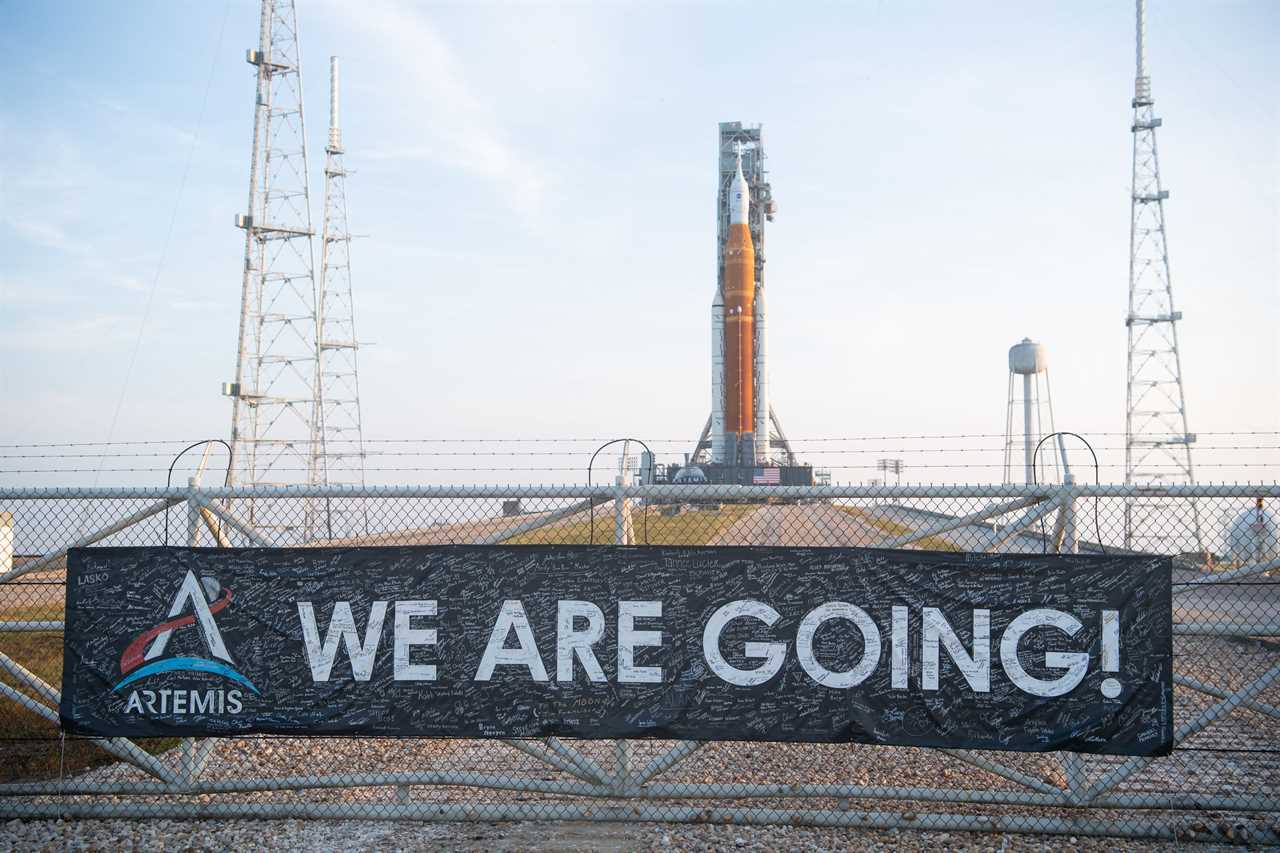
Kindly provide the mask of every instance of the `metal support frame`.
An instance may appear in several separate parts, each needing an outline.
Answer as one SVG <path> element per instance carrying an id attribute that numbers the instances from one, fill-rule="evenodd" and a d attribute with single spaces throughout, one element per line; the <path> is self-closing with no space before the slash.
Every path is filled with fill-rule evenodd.
<path id="1" fill-rule="evenodd" d="M 1062 499 L 1043 501 L 1029 509 L 1007 526 L 1003 526 L 996 538 L 985 550 L 989 552 L 995 552 L 1011 540 L 1039 522 L 1056 509 L 1061 510 L 1064 504 Z"/>
<path id="2" fill-rule="evenodd" d="M 350 773 L 323 775 L 209 780 L 186 785 L 181 779 L 172 784 L 80 781 L 0 784 L 0 804 L 7 798 L 59 795 L 141 796 L 167 794 L 199 796 L 280 791 L 303 791 L 355 787 L 366 788 L 450 786 L 607 799 L 620 796 L 615 785 L 506 776 L 468 771 L 423 771 L 400 773 Z M 835 798 L 865 800 L 892 800 L 993 805 L 1061 807 L 1081 805 L 1069 801 L 1060 788 L 1047 793 L 1011 790 L 871 786 L 831 784 L 658 783 L 628 787 L 626 797 L 642 801 L 701 798 L 726 800 Z M 1154 810 L 1177 809 L 1193 810 L 1280 811 L 1280 801 L 1272 797 L 1229 797 L 1181 794 L 1160 800 L 1144 800 L 1130 796 L 1099 798 L 1090 803 L 1093 808 Z"/>
<path id="3" fill-rule="evenodd" d="M 241 518 L 229 508 L 223 506 L 219 506 L 197 496 L 193 496 L 191 500 L 245 537 L 254 545 L 261 547 L 272 547 L 274 543 L 259 534 L 252 522 Z"/>
<path id="4" fill-rule="evenodd" d="M 99 542 L 185 501 L 185 496 L 174 498 L 163 498 L 148 506 L 86 536 L 80 537 L 64 547 L 47 554 L 36 560 L 14 568 L 0 576 L 0 584 L 12 581 L 21 576 L 51 568 L 66 557 L 68 551 L 73 548 L 86 547 Z"/>
<path id="5" fill-rule="evenodd" d="M 942 749 L 941 752 L 963 762 L 1038 792 L 1056 797 L 1060 797 L 1062 793 L 1060 789 L 1042 780 L 989 759 L 964 750 Z"/>
<path id="6" fill-rule="evenodd" d="M 987 507 L 978 511 L 958 518 L 945 520 L 927 528 L 896 537 L 880 543 L 880 547 L 897 548 L 944 533 L 950 532 L 976 523 L 988 521 L 1013 511 L 1036 505 L 1045 499 L 1041 497 L 1027 497 Z"/>
<path id="7" fill-rule="evenodd" d="M 59 724 L 58 712 L 54 709 L 60 701 L 60 692 L 4 655 L 0 653 L 0 665 L 9 673 L 32 689 L 54 706 L 39 701 L 0 681 L 0 697 L 4 697 L 54 723 Z M 176 774 L 130 740 L 123 738 L 109 738 L 95 741 L 103 750 L 151 775 L 163 781 L 176 784 L 179 780 Z"/>
<path id="8" fill-rule="evenodd" d="M 1277 664 L 1256 680 L 1207 709 L 1175 731 L 1175 742 L 1182 742 L 1203 730 L 1215 721 L 1250 700 L 1280 677 L 1280 664 Z M 1083 801 L 1087 802 L 1118 785 L 1152 762 L 1151 758 L 1134 758 L 1128 760 L 1095 782 L 1086 793 Z"/>
<path id="9" fill-rule="evenodd" d="M 1203 683 L 1197 680 L 1174 673 L 1174 683 L 1220 699 L 1230 699 L 1232 693 Z M 1245 700 L 1240 703 L 1240 707 L 1280 719 L 1280 708 L 1269 704 L 1253 700 Z"/>
<path id="10" fill-rule="evenodd" d="M 562 754 L 569 751 L 558 745 L 558 752 L 550 748 L 555 739 L 550 737 L 546 743 L 548 748 L 540 747 L 528 741 L 514 740 L 504 740 L 503 743 L 536 759 L 551 767 L 568 773 L 591 784 L 603 786 L 607 784 L 606 776 L 597 768 L 593 769 L 584 765 L 576 753 L 567 756 Z"/>
<path id="11" fill-rule="evenodd" d="M 682 741 L 662 755 L 657 757 L 646 767 L 633 777 L 634 785 L 642 786 L 656 776 L 668 771 L 700 749 L 705 744 L 695 741 Z"/>

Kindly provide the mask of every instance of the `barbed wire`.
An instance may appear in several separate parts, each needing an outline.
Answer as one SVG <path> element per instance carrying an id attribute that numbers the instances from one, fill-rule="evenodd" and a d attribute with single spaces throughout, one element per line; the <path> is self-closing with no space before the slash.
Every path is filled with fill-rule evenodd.
<path id="1" fill-rule="evenodd" d="M 585 449 L 560 450 L 372 450 L 357 454 L 366 458 L 377 457 L 481 457 L 579 456 L 590 452 Z M 882 446 L 864 449 L 860 448 L 808 449 L 802 451 L 807 455 L 821 455 L 889 453 L 922 454 L 1005 452 L 1009 445 L 987 445 L 983 446 L 940 447 Z M 132 459 L 171 458 L 170 452 L 125 452 L 80 453 L 0 453 L 0 459 L 91 459 L 128 458 Z M 1197 444 L 1195 449 L 1203 451 L 1257 451 L 1280 450 L 1280 440 L 1275 444 Z M 1118 451 L 1127 449 L 1121 445 L 1101 445 L 1095 450 Z M 1022 446 L 1020 441 L 1016 447 L 1020 451 Z"/>
<path id="2" fill-rule="evenodd" d="M 902 434 L 825 436 L 805 438 L 788 437 L 791 445 L 839 441 L 852 442 L 882 440 L 952 440 L 976 438 L 1006 439 L 1005 433 L 956 433 L 952 434 Z M 363 444 L 392 444 L 431 443 L 454 444 L 498 443 L 586 443 L 607 440 L 598 437 L 523 438 L 410 438 L 364 439 Z M 59 442 L 0 444 L 0 449 L 154 446 L 168 446 L 188 444 L 188 439 L 93 442 Z M 1280 430 L 1245 430 L 1241 431 L 1199 432 L 1196 436 L 1280 436 Z M 691 444 L 690 440 L 686 437 L 644 439 L 650 443 Z M 1098 437 L 1124 436 L 1125 432 L 1081 430 L 1081 434 Z M 309 438 L 280 443 L 292 445 L 302 445 L 313 443 Z M 326 440 L 327 444 L 357 444 L 353 441 L 346 442 Z"/>
<path id="3" fill-rule="evenodd" d="M 360 455 L 365 458 L 396 457 L 550 457 L 587 455 L 588 450 L 542 451 L 535 450 L 453 451 L 366 451 Z M 901 453 L 908 454 L 979 453 L 1005 452 L 1004 446 L 985 446 L 981 447 L 949 447 L 926 448 L 910 447 L 880 447 L 865 449 L 827 449 L 805 450 L 805 455 L 870 454 Z M 120 452 L 116 453 L 52 453 L 18 454 L 0 453 L 0 459 L 123 459 L 170 458 L 172 454 L 161 452 Z M 1196 449 L 1202 451 L 1280 451 L 1280 443 L 1272 445 L 1196 445 Z M 1103 445 L 1095 450 L 1118 451 L 1126 449 L 1122 446 Z M 1022 445 L 1019 441 L 1017 448 L 1020 454 Z"/>
<path id="4" fill-rule="evenodd" d="M 426 472 L 582 472 L 581 466 L 397 466 L 393 467 L 365 467 L 365 473 Z M 100 470 L 106 473 L 162 473 L 168 471 L 168 467 L 118 467 L 114 468 L 50 468 L 0 469 L 0 474 L 55 474 L 95 472 Z M 912 470 L 921 469 L 1000 469 L 1006 467 L 1003 463 L 957 463 L 940 464 L 919 463 L 904 467 Z M 1245 465 L 1238 463 L 1196 463 L 1196 469 L 1215 468 L 1267 468 L 1280 466 L 1280 463 Z M 860 470 L 877 471 L 882 470 L 876 465 L 836 465 L 820 466 L 830 470 Z M 1164 469 L 1182 472 L 1182 466 L 1175 464 L 1162 465 L 1145 465 L 1143 470 Z M 310 469 L 304 467 L 272 467 L 269 472 L 305 472 Z M 1118 463 L 1107 463 L 1098 466 L 1105 469 L 1123 469 L 1125 465 Z M 1022 467 L 1020 460 L 1017 467 L 1020 472 Z"/>

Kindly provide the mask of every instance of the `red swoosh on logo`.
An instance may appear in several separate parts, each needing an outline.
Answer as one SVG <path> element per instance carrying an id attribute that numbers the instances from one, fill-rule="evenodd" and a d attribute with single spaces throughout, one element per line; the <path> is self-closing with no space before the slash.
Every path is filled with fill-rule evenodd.
<path id="1" fill-rule="evenodd" d="M 155 626 L 137 637 L 123 652 L 120 663 L 121 673 L 125 675 L 140 665 L 144 659 L 144 647 L 162 632 L 194 624 L 195 620 L 194 612 Z M 211 613 L 218 613 L 230 603 L 232 595 L 230 589 L 224 589 L 221 597 L 211 604 L 209 608 Z"/>

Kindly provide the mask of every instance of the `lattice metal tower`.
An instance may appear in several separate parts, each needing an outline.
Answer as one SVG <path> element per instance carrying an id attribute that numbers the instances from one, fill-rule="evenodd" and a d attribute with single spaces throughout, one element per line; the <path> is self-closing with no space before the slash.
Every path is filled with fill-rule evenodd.
<path id="1" fill-rule="evenodd" d="M 320 312 L 321 398 L 323 402 L 320 429 L 323 440 L 323 453 L 318 460 L 318 476 L 326 483 L 364 484 L 364 455 L 358 374 L 358 346 L 355 329 L 349 252 L 351 237 L 349 230 L 345 182 L 344 152 L 339 121 L 339 63 L 337 57 L 330 57 L 330 121 L 325 170 L 325 204 L 322 230 Z"/>
<path id="2" fill-rule="evenodd" d="M 1191 448 L 1196 436 L 1189 432 L 1176 325 L 1183 315 L 1174 309 L 1163 204 L 1170 194 L 1162 186 L 1159 172 L 1156 132 L 1163 122 L 1155 114 L 1145 48 L 1145 0 L 1136 0 L 1136 74 L 1134 102 L 1129 295 L 1126 323 L 1128 333 L 1125 482 L 1132 485 L 1194 483 Z M 1166 552 L 1203 548 L 1198 509 L 1192 502 L 1186 519 L 1174 519 L 1177 509 L 1158 499 L 1136 498 L 1125 504 L 1125 547 Z M 1194 529 L 1194 544 L 1176 535 L 1178 530 Z"/>
<path id="3" fill-rule="evenodd" d="M 246 232 L 238 354 L 234 381 L 223 388 L 233 399 L 232 440 L 233 451 L 232 480 L 240 484 L 314 484 L 324 481 L 318 460 L 323 456 L 317 305 L 300 58 L 295 9 L 292 0 L 262 0 L 259 49 L 247 51 L 247 61 L 257 68 L 256 104 L 247 214 L 237 215 L 236 224 Z M 283 526 L 312 525 L 309 519 L 290 518 Z"/>

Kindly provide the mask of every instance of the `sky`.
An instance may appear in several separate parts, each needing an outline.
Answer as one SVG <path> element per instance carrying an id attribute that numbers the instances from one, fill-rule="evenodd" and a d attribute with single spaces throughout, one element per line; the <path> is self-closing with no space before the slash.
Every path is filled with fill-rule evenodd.
<path id="1" fill-rule="evenodd" d="M 341 56 L 352 251 L 365 435 L 375 438 L 555 438 L 628 435 L 693 442 L 709 411 L 709 306 L 714 285 L 717 122 L 762 123 L 778 216 L 768 229 L 770 398 L 791 437 L 1002 433 L 1009 346 L 1028 335 L 1048 347 L 1057 427 L 1091 433 L 1123 431 L 1133 50 L 1130 2 L 751 4 L 427 4 L 374 0 L 368 3 L 298 2 L 314 216 L 319 223 L 329 55 Z M 243 52 L 257 43 L 255 2 L 5 3 L 0 10 L 0 386 L 9 416 L 0 421 L 0 444 L 198 439 L 229 434 L 230 405 L 219 389 L 234 373 L 244 239 L 233 223 L 247 196 L 255 78 Z M 1280 431 L 1280 115 L 1280 4 L 1150 0 L 1148 51 L 1157 114 L 1172 271 L 1192 432 Z"/>

